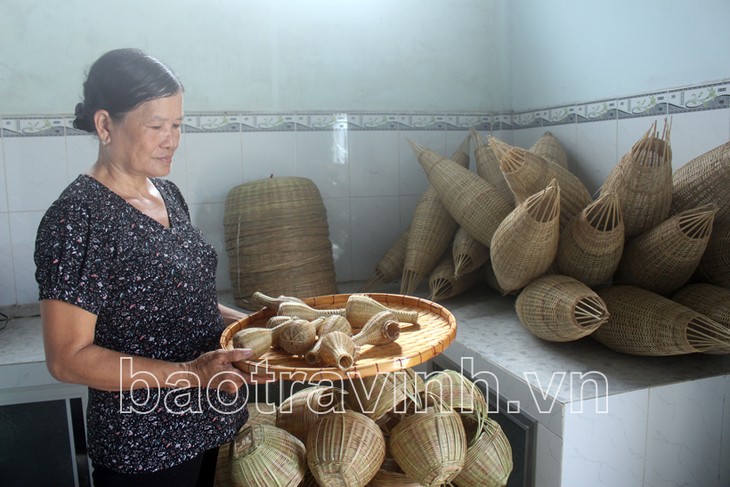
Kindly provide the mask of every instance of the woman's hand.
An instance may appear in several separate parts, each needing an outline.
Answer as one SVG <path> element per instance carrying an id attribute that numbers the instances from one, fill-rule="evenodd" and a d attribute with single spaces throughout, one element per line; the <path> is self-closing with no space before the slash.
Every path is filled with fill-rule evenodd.
<path id="1" fill-rule="evenodd" d="M 191 385 L 218 389 L 228 393 L 235 394 L 239 388 L 248 383 L 255 384 L 269 382 L 274 379 L 270 376 L 243 372 L 236 368 L 233 363 L 244 360 L 251 356 L 252 351 L 248 349 L 241 349 L 225 350 L 221 349 L 205 353 L 193 361 L 187 363 L 188 372 L 194 376 L 190 381 Z"/>

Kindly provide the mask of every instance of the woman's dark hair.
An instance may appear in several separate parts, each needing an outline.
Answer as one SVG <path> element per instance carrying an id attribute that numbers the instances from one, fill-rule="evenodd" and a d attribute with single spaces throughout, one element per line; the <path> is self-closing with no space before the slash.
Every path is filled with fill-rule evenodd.
<path id="1" fill-rule="evenodd" d="M 93 116 L 100 109 L 107 110 L 114 121 L 121 120 L 125 114 L 144 102 L 173 95 L 183 90 L 183 86 L 175 74 L 161 62 L 137 49 L 125 48 L 110 51 L 101 56 L 90 68 L 83 89 L 84 101 L 76 105 L 73 127 L 92 133 L 96 131 Z"/>

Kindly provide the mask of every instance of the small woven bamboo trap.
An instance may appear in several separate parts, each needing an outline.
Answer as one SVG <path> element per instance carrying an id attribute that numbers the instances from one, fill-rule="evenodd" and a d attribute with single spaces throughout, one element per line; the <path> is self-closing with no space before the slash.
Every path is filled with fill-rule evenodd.
<path id="1" fill-rule="evenodd" d="M 652 356 L 666 356 L 687 354 L 730 346 L 730 331 L 706 316 L 663 296 L 635 286 L 624 285 L 598 289 L 597 293 L 604 301 L 610 313 L 609 320 L 590 335 L 609 348 L 626 354 Z"/>
<path id="2" fill-rule="evenodd" d="M 576 176 L 566 169 L 545 159 L 539 155 L 517 147 L 513 147 L 491 136 L 490 142 L 500 161 L 500 167 L 518 205 L 529 197 L 545 188 L 552 179 L 556 180 L 561 189 L 560 202 L 560 227 L 564 227 L 589 204 L 593 201 L 590 193 L 583 183 Z"/>
<path id="3" fill-rule="evenodd" d="M 530 197 L 516 207 L 503 221 L 494 234 L 490 248 L 490 254 L 493 271 L 500 287 L 506 291 L 514 291 L 522 288 L 549 269 L 556 256 L 560 232 L 559 224 L 560 206 L 560 189 L 554 179 L 546 188 Z"/>
<path id="4" fill-rule="evenodd" d="M 705 205 L 673 216 L 652 229 L 627 242 L 615 278 L 615 283 L 630 284 L 664 295 L 671 294 L 680 288 L 690 279 L 700 263 L 711 235 L 716 208 L 712 205 Z"/>
<path id="5" fill-rule="evenodd" d="M 477 439 L 468 448 L 464 466 L 453 482 L 457 487 L 502 487 L 506 486 L 510 475 L 513 469 L 513 460 L 511 446 L 500 425 L 494 420 L 487 418 L 485 427 Z"/>
<path id="6" fill-rule="evenodd" d="M 477 174 L 493 186 L 496 190 L 500 192 L 510 204 L 513 209 L 514 205 L 514 196 L 504 176 L 499 164 L 499 159 L 489 144 L 487 139 L 483 138 L 472 128 L 471 132 L 474 144 L 476 147 L 474 152 L 476 163 Z"/>
<path id="7" fill-rule="evenodd" d="M 515 304 L 517 315 L 524 326 L 536 336 L 547 341 L 560 342 L 574 341 L 592 333 L 608 320 L 609 314 L 605 303 L 591 288 L 574 278 L 562 275 L 546 275 L 538 278 L 526 286 L 517 297 Z"/>
<path id="8" fill-rule="evenodd" d="M 686 286 L 673 295 L 672 300 L 708 317 L 724 327 L 730 332 L 730 289 L 725 288 L 706 283 L 694 283 Z M 706 351 L 706 353 L 719 353 L 726 354 L 730 353 L 730 346 L 724 347 L 714 347 Z"/>
<path id="9" fill-rule="evenodd" d="M 317 385 L 309 387 L 296 392 L 284 400 L 279 407 L 276 418 L 276 426 L 288 432 L 303 442 L 306 442 L 307 435 L 313 424 L 325 415 L 335 411 L 342 411 L 342 393 L 338 388 Z"/>
<path id="10" fill-rule="evenodd" d="M 672 200 L 672 153 L 670 145 L 670 129 L 665 121 L 664 129 L 660 138 L 657 133 L 656 121 L 651 127 L 609 173 L 600 190 L 601 194 L 612 192 L 617 194 L 621 207 L 621 211 L 624 219 L 626 238 L 631 238 L 658 225 L 670 215 Z"/>
<path id="11" fill-rule="evenodd" d="M 373 273 L 365 282 L 361 288 L 360 292 L 366 292 L 374 290 L 381 284 L 386 284 L 402 277 L 408 243 L 409 233 L 408 229 L 402 232 L 393 245 L 389 248 L 376 265 Z"/>
<path id="12" fill-rule="evenodd" d="M 476 283 L 478 275 L 477 271 L 472 271 L 457 277 L 453 260 L 452 254 L 447 252 L 432 271 L 429 277 L 429 281 L 430 299 L 434 301 L 440 301 L 448 299 L 467 291 Z"/>
<path id="13" fill-rule="evenodd" d="M 413 405 L 420 408 L 421 402 L 420 398 L 425 388 L 423 379 L 411 369 L 409 368 L 401 371 L 393 372 L 360 378 L 354 378 L 345 383 L 347 392 L 346 399 L 348 407 L 369 417 L 382 427 L 389 422 L 391 418 L 398 417 L 404 414 Z"/>
<path id="14" fill-rule="evenodd" d="M 472 237 L 471 237 L 463 227 L 459 227 L 454 237 L 452 244 L 452 254 L 454 270 L 454 277 L 457 278 L 462 275 L 475 271 L 489 260 L 489 248 Z"/>
<path id="15" fill-rule="evenodd" d="M 307 463 L 311 472 L 319 484 L 324 486 L 365 487 L 376 474 L 385 457 L 386 443 L 383 433 L 373 420 L 362 414 L 347 409 L 345 412 L 329 414 L 315 423 L 307 437 L 306 447 Z"/>
<path id="16" fill-rule="evenodd" d="M 321 196 L 315 184 L 310 179 L 295 177 L 282 177 L 257 180 L 234 187 L 228 192 L 224 213 L 225 246 L 229 262 L 229 271 L 236 305 L 246 307 L 253 292 L 259 291 L 272 296 L 287 295 L 304 297 L 337 293 L 333 257 L 326 212 Z"/>
<path id="17" fill-rule="evenodd" d="M 232 487 L 257 487 L 270 486 L 297 487 L 305 475 L 307 464 L 305 448 L 301 441 L 285 431 L 270 425 L 258 424 L 244 427 L 237 435 L 229 450 Z"/>
<path id="18" fill-rule="evenodd" d="M 561 231 L 556 260 L 558 272 L 576 279 L 589 286 L 610 283 L 622 257 L 625 239 L 623 221 L 617 196 L 612 193 L 606 193 L 589 205 Z"/>
<path id="19" fill-rule="evenodd" d="M 567 153 L 562 145 L 554 135 L 549 131 L 547 131 L 527 150 L 542 157 L 548 161 L 558 165 L 569 170 Z"/>
<path id="20" fill-rule="evenodd" d="M 392 429 L 389 442 L 390 451 L 394 459 L 407 476 L 426 487 L 434 487 L 450 482 L 463 468 L 467 451 L 466 436 L 460 415 L 447 406 L 441 405 L 416 412 L 404 418 Z"/>
<path id="21" fill-rule="evenodd" d="M 675 171 L 672 177 L 672 213 L 678 213 L 705 204 L 715 204 L 718 208 L 716 222 L 725 219 L 730 213 L 730 152 L 730 141 L 697 157 Z"/>
<path id="22" fill-rule="evenodd" d="M 730 220 L 727 220 L 713 224 L 713 231 L 697 270 L 697 275 L 699 279 L 715 285 L 730 288 Z"/>

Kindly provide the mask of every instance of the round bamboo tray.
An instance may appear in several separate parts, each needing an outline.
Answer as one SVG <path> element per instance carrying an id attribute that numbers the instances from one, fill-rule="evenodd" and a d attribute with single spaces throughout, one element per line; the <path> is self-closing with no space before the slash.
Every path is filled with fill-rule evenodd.
<path id="1" fill-rule="evenodd" d="M 272 349 L 254 361 L 242 361 L 235 364 L 241 371 L 267 375 L 280 380 L 337 380 L 364 377 L 410 368 L 427 361 L 440 354 L 452 343 L 456 336 L 456 319 L 445 307 L 426 299 L 404 295 L 384 293 L 372 293 L 366 295 L 392 309 L 399 310 L 418 311 L 418 324 L 401 322 L 401 331 L 399 337 L 395 342 L 385 345 L 363 345 L 353 367 L 345 371 L 332 367 L 310 365 L 301 357 L 293 356 L 280 350 Z M 223 349 L 233 349 L 232 337 L 239 330 L 250 327 L 265 327 L 266 321 L 276 313 L 272 310 L 264 308 L 228 326 L 221 335 L 220 344 Z M 341 308 L 345 307 L 350 294 L 333 294 L 303 299 L 304 302 L 314 308 L 322 309 Z"/>

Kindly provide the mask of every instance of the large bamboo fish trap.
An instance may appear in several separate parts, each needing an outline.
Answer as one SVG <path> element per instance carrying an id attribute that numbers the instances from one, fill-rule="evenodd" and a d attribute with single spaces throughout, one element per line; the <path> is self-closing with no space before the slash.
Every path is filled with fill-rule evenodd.
<path id="1" fill-rule="evenodd" d="M 511 446 L 501 426 L 494 420 L 486 417 L 484 429 L 472 444 L 468 448 L 464 465 L 460 473 L 454 478 L 453 483 L 458 487 L 502 487 L 506 486 L 514 465 Z"/>
<path id="2" fill-rule="evenodd" d="M 551 266 L 556 256 L 560 233 L 560 188 L 554 179 L 546 188 L 528 198 L 520 204 L 504 219 L 495 232 L 490 245 L 490 257 L 493 270 L 500 287 L 507 292 L 521 289 L 534 279 L 547 271 Z"/>
<path id="3" fill-rule="evenodd" d="M 304 297 L 337 293 L 333 257 L 326 212 L 321 196 L 315 184 L 310 179 L 295 177 L 281 177 L 257 180 L 234 187 L 227 194 L 224 215 L 224 230 L 229 263 L 228 267 L 236 304 L 246 308 L 252 295 L 256 290 L 274 296 L 287 295 Z"/>
<path id="4" fill-rule="evenodd" d="M 631 284 L 664 295 L 670 294 L 682 287 L 694 274 L 701 260 L 712 232 L 714 216 L 717 210 L 712 204 L 688 210 L 671 217 L 657 226 L 627 242 L 614 281 L 623 284 Z"/>
<path id="5" fill-rule="evenodd" d="M 670 145 L 670 130 L 666 122 L 661 137 L 657 135 L 656 121 L 651 127 L 609 173 L 600 190 L 600 194 L 611 192 L 618 196 L 624 221 L 626 237 L 628 239 L 640 234 L 656 226 L 670 215 L 672 200 L 672 153 Z"/>
<path id="6" fill-rule="evenodd" d="M 458 224 L 443 202 L 437 190 L 430 184 L 419 200 L 410 226 L 400 290 L 401 294 L 413 294 L 423 280 L 429 275 L 451 243 L 458 228 Z M 466 139 L 452 157 L 452 164 L 468 171 L 469 160 L 468 155 L 464 150 L 468 150 L 468 139 Z M 416 152 L 419 163 L 423 164 L 422 159 L 430 157 L 437 159 L 443 158 L 434 152 Z"/>
<path id="7" fill-rule="evenodd" d="M 628 285 L 622 285 L 599 289 L 597 293 L 604 301 L 610 313 L 610 318 L 594 332 L 590 336 L 609 348 L 626 354 L 652 356 L 668 356 L 704 352 L 715 349 L 730 346 L 730 331 L 708 317 L 670 299 L 644 289 Z"/>
<path id="8" fill-rule="evenodd" d="M 730 288 L 730 220 L 727 220 L 713 224 L 713 231 L 697 270 L 696 276 L 702 280 L 715 285 Z"/>
<path id="9" fill-rule="evenodd" d="M 496 138 L 490 137 L 490 143 L 499 158 L 501 169 L 518 205 L 532 195 L 545 188 L 554 178 L 560 187 L 560 227 L 564 227 L 589 204 L 593 201 L 591 194 L 582 182 L 576 176 L 566 169 L 536 154 L 517 147 L 512 147 Z"/>
<path id="10" fill-rule="evenodd" d="M 496 229 L 504 218 L 511 211 L 512 205 L 504 196 L 491 185 L 475 173 L 459 165 L 412 141 L 408 141 L 419 155 L 418 159 L 427 174 L 432 186 L 437 192 L 445 207 L 457 222 L 461 226 L 474 238 L 481 243 L 488 246 Z"/>
<path id="11" fill-rule="evenodd" d="M 715 321 L 730 331 L 730 289 L 725 288 L 706 283 L 693 283 L 684 287 L 672 296 L 672 300 L 681 304 L 697 312 L 702 314 Z M 706 353 L 720 353 L 725 354 L 730 353 L 730 346 L 724 347 L 714 347 L 706 351 Z"/>
<path id="12" fill-rule="evenodd" d="M 476 163 L 477 174 L 493 186 L 498 191 L 502 194 L 512 207 L 514 207 L 514 196 L 508 184 L 500 167 L 498 158 L 487 139 L 482 137 L 472 127 L 471 131 L 473 142 L 475 146 L 474 154 Z"/>
<path id="13" fill-rule="evenodd" d="M 518 296 L 515 303 L 516 312 L 523 325 L 536 336 L 547 341 L 560 342 L 574 341 L 589 335 L 607 321 L 609 314 L 605 303 L 591 288 L 574 278 L 562 275 L 546 275 L 536 279 L 525 287 Z"/>
<path id="14" fill-rule="evenodd" d="M 237 435 L 229 450 L 231 473 L 231 486 L 236 487 L 257 487 L 270 486 L 297 487 L 304 477 L 307 469 L 306 453 L 304 445 L 292 435 L 281 429 L 266 424 L 257 424 L 250 426 L 244 427 Z"/>
<path id="15" fill-rule="evenodd" d="M 312 474 L 321 486 L 365 487 L 376 474 L 385 457 L 386 443 L 383 433 L 373 420 L 362 414 L 350 410 L 340 413 L 331 413 L 315 423 L 307 437 L 306 447 L 307 463 Z"/>
<path id="16" fill-rule="evenodd" d="M 606 193 L 589 205 L 561 231 L 556 260 L 558 272 L 576 279 L 589 286 L 610 283 L 622 257 L 625 239 L 623 221 L 617 196 L 612 193 Z"/>
<path id="17" fill-rule="evenodd" d="M 399 235 L 397 239 L 381 258 L 375 267 L 373 272 L 360 289 L 361 292 L 366 292 L 374 290 L 381 284 L 386 284 L 398 279 L 402 276 L 408 242 L 409 230 L 407 229 Z"/>
<path id="18" fill-rule="evenodd" d="M 452 244 L 452 254 L 454 270 L 454 277 L 458 278 L 460 276 L 475 271 L 489 260 L 489 248 L 472 237 L 463 227 L 459 227 L 454 237 Z"/>
<path id="19" fill-rule="evenodd" d="M 538 155 L 549 161 L 558 165 L 565 169 L 569 169 L 567 153 L 562 145 L 554 135 L 549 131 L 547 131 L 527 150 Z"/>
<path id="20" fill-rule="evenodd" d="M 453 260 L 451 253 L 445 253 L 442 258 L 430 274 L 428 284 L 430 292 L 430 299 L 434 301 L 440 301 L 452 298 L 469 290 L 476 283 L 478 275 L 476 270 L 461 275 L 457 277 Z"/>
<path id="21" fill-rule="evenodd" d="M 672 213 L 678 213 L 705 204 L 715 204 L 718 208 L 715 221 L 720 221 L 730 215 L 730 141 L 693 159 L 675 171 L 672 177 Z"/>

